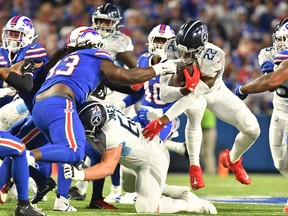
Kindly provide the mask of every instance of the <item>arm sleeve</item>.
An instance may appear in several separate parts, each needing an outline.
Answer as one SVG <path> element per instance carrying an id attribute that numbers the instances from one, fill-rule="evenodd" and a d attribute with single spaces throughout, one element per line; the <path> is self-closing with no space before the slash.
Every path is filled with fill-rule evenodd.
<path id="1" fill-rule="evenodd" d="M 190 107 L 192 106 L 192 104 L 193 98 L 190 97 L 194 97 L 190 94 L 189 94 L 185 96 L 184 96 L 176 102 L 169 108 L 165 114 L 171 122 L 172 119 L 174 119 L 180 115 L 184 112 Z"/>
<path id="2" fill-rule="evenodd" d="M 172 86 L 172 83 L 173 75 L 165 75 L 160 77 L 160 97 L 162 101 L 162 102 L 167 103 L 173 102 L 183 97 L 183 96 L 180 91 L 180 89 L 181 88 Z"/>
<path id="3" fill-rule="evenodd" d="M 5 81 L 7 83 L 16 89 L 16 90 L 26 92 L 30 92 L 32 90 L 33 86 L 33 78 L 30 74 L 26 74 L 22 76 L 21 76 L 14 72 L 10 72 L 8 76 Z"/>

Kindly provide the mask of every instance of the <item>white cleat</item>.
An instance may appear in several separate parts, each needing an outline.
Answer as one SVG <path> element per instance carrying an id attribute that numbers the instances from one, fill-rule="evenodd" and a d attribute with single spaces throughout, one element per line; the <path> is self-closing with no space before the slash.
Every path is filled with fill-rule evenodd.
<path id="1" fill-rule="evenodd" d="M 75 208 L 71 205 L 70 206 L 69 200 L 62 196 L 58 197 L 60 198 L 56 197 L 54 204 L 53 210 L 56 211 L 64 211 L 75 212 L 78 210 Z"/>
<path id="2" fill-rule="evenodd" d="M 137 197 L 137 196 L 136 192 L 132 193 L 128 193 L 126 192 L 124 196 L 123 195 L 120 201 L 121 204 L 135 204 Z"/>
<path id="3" fill-rule="evenodd" d="M 105 197 L 104 201 L 108 203 L 111 203 L 120 202 L 120 201 L 122 197 L 121 186 L 113 186 L 112 184 L 111 189 L 111 191 L 109 195 L 106 197 Z"/>

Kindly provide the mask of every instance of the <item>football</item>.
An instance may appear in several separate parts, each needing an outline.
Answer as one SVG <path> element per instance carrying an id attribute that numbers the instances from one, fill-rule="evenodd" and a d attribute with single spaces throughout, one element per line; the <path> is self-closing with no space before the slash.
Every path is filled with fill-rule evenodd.
<path id="1" fill-rule="evenodd" d="M 186 82 L 185 76 L 183 71 L 185 70 L 183 69 L 187 69 L 188 72 L 191 77 L 193 74 L 193 64 L 190 64 L 182 67 L 177 68 L 176 74 L 173 77 L 173 85 L 175 86 L 179 86 L 183 87 L 185 86 L 185 82 Z"/>

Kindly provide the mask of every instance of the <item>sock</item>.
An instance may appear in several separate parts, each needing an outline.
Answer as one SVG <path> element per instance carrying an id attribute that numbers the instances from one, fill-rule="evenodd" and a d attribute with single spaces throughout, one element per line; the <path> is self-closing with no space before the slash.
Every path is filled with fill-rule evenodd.
<path id="1" fill-rule="evenodd" d="M 169 197 L 161 197 L 160 201 L 159 202 L 159 213 L 175 213 L 181 211 L 185 211 L 187 210 L 188 202 L 182 199 L 173 199 Z"/>
<path id="2" fill-rule="evenodd" d="M 187 151 L 185 146 L 183 142 L 177 142 L 170 140 L 166 140 L 164 143 L 164 144 L 169 151 L 172 151 L 177 153 L 183 156 L 185 156 L 186 151 Z"/>
<path id="3" fill-rule="evenodd" d="M 115 186 L 120 186 L 120 164 L 118 163 L 113 174 L 111 176 L 112 185 Z"/>
<path id="4" fill-rule="evenodd" d="M 26 151 L 24 150 L 21 154 L 14 157 L 12 163 L 12 175 L 17 189 L 18 197 L 19 200 L 28 200 L 28 183 L 29 175 L 28 164 L 26 156 Z"/>
<path id="5" fill-rule="evenodd" d="M 21 206 L 26 206 L 30 204 L 29 200 L 28 199 L 26 200 L 18 200 L 18 204 Z"/>
<path id="6" fill-rule="evenodd" d="M 78 190 L 79 194 L 82 195 L 86 194 L 86 193 L 88 186 L 88 181 L 77 181 L 77 184 L 76 182 L 75 186 Z"/>
<path id="7" fill-rule="evenodd" d="M 192 165 L 200 166 L 200 156 L 202 137 L 202 131 L 201 126 L 200 126 L 196 128 L 191 128 L 191 123 L 190 125 L 188 121 L 186 127 L 185 132 L 186 144 L 189 157 L 190 165 L 194 164 Z"/>
<path id="8" fill-rule="evenodd" d="M 9 157 L 5 157 L 3 161 L 1 166 L 0 167 L 1 178 L 0 179 L 0 188 L 2 188 L 12 177 L 11 166 L 12 168 L 12 159 Z"/>
<path id="9" fill-rule="evenodd" d="M 97 180 L 95 180 L 93 182 L 93 191 L 91 199 L 92 202 L 92 200 L 94 201 L 103 197 L 103 191 L 105 180 L 105 178 Z"/>
<path id="10" fill-rule="evenodd" d="M 70 179 L 65 179 L 64 174 L 63 166 L 62 166 L 63 164 L 62 163 L 58 163 L 58 180 L 57 178 L 58 182 L 57 193 L 62 196 L 66 198 L 67 199 L 68 199 L 68 195 L 70 186 L 72 182 L 72 180 Z"/>

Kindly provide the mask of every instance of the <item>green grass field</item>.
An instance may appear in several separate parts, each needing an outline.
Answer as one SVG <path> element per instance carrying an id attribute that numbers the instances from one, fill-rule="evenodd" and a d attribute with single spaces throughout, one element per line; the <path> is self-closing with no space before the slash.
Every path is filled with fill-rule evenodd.
<path id="1" fill-rule="evenodd" d="M 204 175 L 205 182 L 206 186 L 203 188 L 195 192 L 199 197 L 208 196 L 210 197 L 225 196 L 241 197 L 256 196 L 288 197 L 287 179 L 279 174 L 254 174 L 250 175 L 252 182 L 249 186 L 240 184 L 239 182 L 235 180 L 233 175 L 231 174 L 227 177 L 221 177 Z M 48 201 L 39 203 L 38 207 L 42 209 L 46 214 L 51 216 L 58 215 L 73 215 L 78 216 L 95 215 L 99 216 L 116 215 L 136 215 L 134 205 L 115 204 L 120 209 L 115 211 L 99 210 L 91 210 L 87 208 L 90 200 L 91 190 L 91 185 L 88 190 L 87 196 L 85 201 L 78 201 L 70 200 L 71 204 L 78 209 L 78 212 L 73 213 L 57 212 L 52 211 L 55 195 L 52 191 L 48 193 Z M 260 215 L 264 216 L 277 215 L 288 215 L 282 212 L 284 205 L 282 204 L 274 205 L 253 204 L 225 203 L 213 202 L 218 210 L 218 215 L 224 216 L 237 215 L 253 216 Z M 16 200 L 13 197 L 9 196 L 9 200 L 3 205 L 0 204 L 0 216 L 10 216 L 14 215 L 14 209 L 16 204 Z M 189 186 L 189 179 L 188 175 L 182 174 L 169 174 L 167 181 L 168 184 L 182 185 Z M 110 188 L 110 178 L 107 178 L 105 184 L 104 195 L 108 195 Z M 167 215 L 199 215 L 185 212 L 181 212 L 176 214 L 164 214 Z M 150 215 L 154 215 L 152 214 L 145 214 L 145 216 Z"/>

